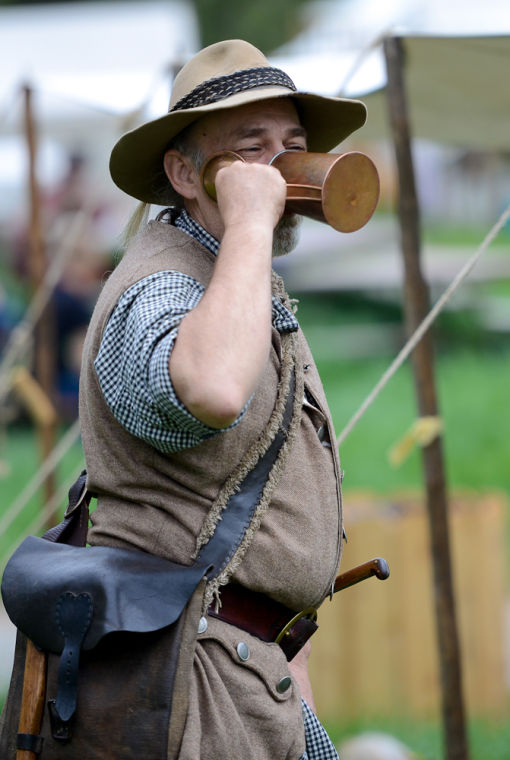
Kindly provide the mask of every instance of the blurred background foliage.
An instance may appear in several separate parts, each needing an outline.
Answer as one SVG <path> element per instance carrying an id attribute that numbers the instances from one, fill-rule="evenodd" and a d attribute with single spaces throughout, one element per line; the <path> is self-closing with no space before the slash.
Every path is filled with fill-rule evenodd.
<path id="1" fill-rule="evenodd" d="M 306 0 L 259 0 L 245 3 L 238 0 L 193 0 L 198 16 L 203 45 L 207 45 L 224 39 L 237 38 L 246 39 L 267 54 L 295 36 L 302 31 L 302 24 L 299 12 Z"/>

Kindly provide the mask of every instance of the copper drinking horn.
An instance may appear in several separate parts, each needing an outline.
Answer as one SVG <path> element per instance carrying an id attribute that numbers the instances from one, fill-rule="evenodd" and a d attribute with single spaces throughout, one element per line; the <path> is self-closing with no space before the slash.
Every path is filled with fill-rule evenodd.
<path id="1" fill-rule="evenodd" d="M 363 153 L 354 151 L 342 154 L 322 153 L 312 153 L 301 151 L 282 151 L 274 156 L 270 163 L 278 169 L 287 182 L 287 198 L 285 208 L 285 213 L 295 213 L 321 221 L 342 232 L 352 232 L 361 228 L 369 221 L 376 207 L 379 197 L 379 179 L 377 171 L 371 159 Z M 204 165 L 201 175 L 204 188 L 209 195 L 216 200 L 214 180 L 219 169 L 243 158 L 235 152 L 226 151 L 213 155 Z"/>

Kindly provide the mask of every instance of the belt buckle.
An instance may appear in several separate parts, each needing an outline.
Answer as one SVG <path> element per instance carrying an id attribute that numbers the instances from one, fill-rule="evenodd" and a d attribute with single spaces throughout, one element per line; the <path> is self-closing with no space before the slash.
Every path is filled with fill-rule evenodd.
<path id="1" fill-rule="evenodd" d="M 306 617 L 311 620 L 315 622 L 318 616 L 318 612 L 316 608 L 312 607 L 309 607 L 304 609 L 298 613 L 292 618 L 287 623 L 281 630 L 278 634 L 275 639 L 275 643 L 280 644 L 284 638 L 284 637 L 289 635 L 292 628 L 301 618 Z"/>

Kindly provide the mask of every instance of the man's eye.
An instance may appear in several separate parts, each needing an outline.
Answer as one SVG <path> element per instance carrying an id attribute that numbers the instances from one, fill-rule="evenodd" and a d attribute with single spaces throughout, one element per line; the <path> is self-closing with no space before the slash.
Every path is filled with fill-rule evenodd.
<path id="1" fill-rule="evenodd" d="M 300 151 L 306 151 L 306 147 L 301 144 L 297 144 L 299 145 L 290 145 L 287 149 L 287 150 Z"/>

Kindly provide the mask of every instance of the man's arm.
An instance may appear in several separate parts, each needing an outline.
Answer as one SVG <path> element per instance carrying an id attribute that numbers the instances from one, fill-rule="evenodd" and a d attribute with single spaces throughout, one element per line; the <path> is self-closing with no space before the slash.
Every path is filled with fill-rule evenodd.
<path id="1" fill-rule="evenodd" d="M 183 319 L 169 362 L 171 379 L 179 398 L 194 416 L 211 427 L 225 428 L 235 420 L 253 393 L 268 356 L 271 337 L 271 276 L 273 231 L 284 209 L 286 187 L 282 176 L 270 166 L 237 162 L 217 173 L 216 182 L 219 209 L 224 229 L 212 279 L 200 303 Z"/>
<path id="2" fill-rule="evenodd" d="M 169 359 L 183 316 L 195 308 L 204 294 L 204 287 L 191 277 L 176 271 L 168 270 L 154 273 L 138 281 L 123 293 L 108 320 L 94 364 L 99 384 L 106 402 L 117 421 L 132 434 L 166 454 L 197 445 L 217 432 L 192 416 L 177 396 L 168 371 Z"/>

